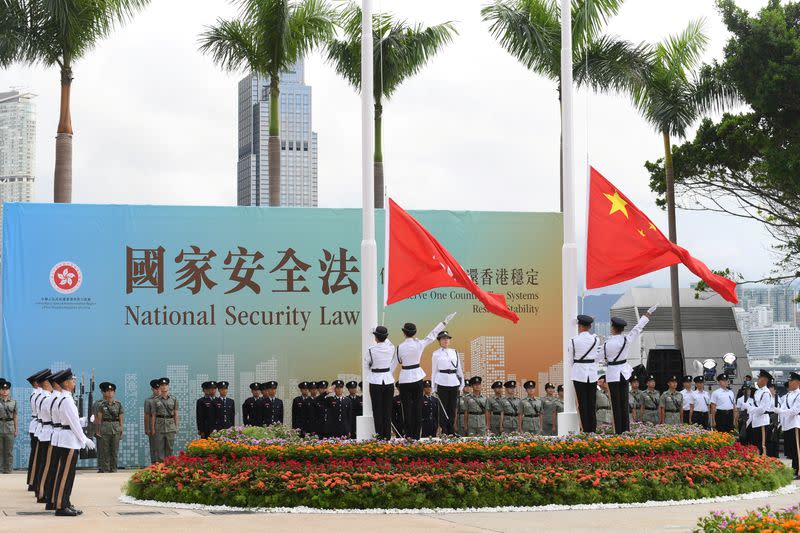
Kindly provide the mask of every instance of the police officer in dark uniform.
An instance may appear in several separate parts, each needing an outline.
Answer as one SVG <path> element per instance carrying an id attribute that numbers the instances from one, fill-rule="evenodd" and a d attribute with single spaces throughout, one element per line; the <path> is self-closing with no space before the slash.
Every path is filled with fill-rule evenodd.
<path id="1" fill-rule="evenodd" d="M 351 431 L 351 426 L 353 425 L 352 412 L 352 404 L 351 399 L 343 395 L 344 389 L 344 383 L 341 379 L 333 381 L 334 393 L 326 396 L 324 403 L 326 411 L 326 437 L 337 438 L 349 438 Z"/>
<path id="2" fill-rule="evenodd" d="M 255 410 L 255 404 L 257 399 L 261 397 L 260 390 L 259 391 L 260 384 L 256 382 L 249 384 L 252 396 L 245 400 L 242 405 L 243 425 L 248 426 L 261 425 L 256 423 Z"/>
<path id="3" fill-rule="evenodd" d="M 261 385 L 265 395 L 261 404 L 262 425 L 267 426 L 278 424 L 283 424 L 283 418 L 284 410 L 282 400 L 276 397 L 276 393 L 278 384 L 276 381 L 269 381 Z"/>
<path id="4" fill-rule="evenodd" d="M 314 419 L 312 424 L 315 432 L 319 438 L 326 438 L 327 412 L 325 405 L 325 400 L 329 394 L 328 388 L 330 384 L 324 380 L 316 381 L 316 385 L 318 394 L 314 401 L 313 408 Z"/>
<path id="5" fill-rule="evenodd" d="M 392 404 L 392 414 L 391 421 L 394 430 L 398 437 L 405 437 L 404 430 L 405 428 L 403 406 L 399 392 L 399 382 L 395 384 L 397 394 L 393 397 Z"/>
<path id="6" fill-rule="evenodd" d="M 350 436 L 351 440 L 356 438 L 356 418 L 363 415 L 363 397 L 357 394 L 358 390 L 358 383 L 355 381 L 350 381 L 346 383 L 346 387 L 348 390 L 348 397 L 352 405 L 352 410 L 353 412 Z"/>
<path id="7" fill-rule="evenodd" d="M 196 403 L 196 418 L 198 435 L 202 438 L 208 438 L 217 426 L 217 418 L 218 404 L 215 397 L 216 383 L 212 381 L 202 383 L 204 396 L 198 399 Z"/>
<path id="8" fill-rule="evenodd" d="M 301 394 L 293 398 L 292 407 L 292 428 L 300 431 L 301 436 L 305 436 L 309 432 L 310 422 L 310 407 L 312 404 L 310 400 L 309 384 L 306 380 L 297 384 Z"/>
<path id="9" fill-rule="evenodd" d="M 438 397 L 432 395 L 432 385 L 431 380 L 423 380 L 423 387 L 422 414 L 422 425 L 421 438 L 428 438 L 436 437 L 440 423 L 439 418 L 444 412 L 444 408 Z"/>
<path id="10" fill-rule="evenodd" d="M 229 386 L 229 382 L 225 381 L 218 381 L 217 386 L 219 393 L 219 397 L 217 398 L 218 410 L 217 429 L 222 430 L 232 428 L 235 424 L 235 401 L 227 396 Z"/>

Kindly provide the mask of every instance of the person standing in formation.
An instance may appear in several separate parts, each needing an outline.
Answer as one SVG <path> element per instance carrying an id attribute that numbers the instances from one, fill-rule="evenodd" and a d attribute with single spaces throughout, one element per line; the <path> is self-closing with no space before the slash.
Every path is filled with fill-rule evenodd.
<path id="1" fill-rule="evenodd" d="M 359 394 L 360 384 L 355 381 L 349 381 L 346 385 L 348 391 L 348 395 L 352 408 L 352 418 L 350 434 L 350 438 L 355 439 L 357 436 L 357 419 L 363 415 L 363 397 Z"/>
<path id="2" fill-rule="evenodd" d="M 630 378 L 630 385 L 631 389 L 629 395 L 629 404 L 630 420 L 634 422 L 641 422 L 641 412 L 643 405 L 642 391 L 640 389 L 639 381 L 638 377 L 634 376 Z"/>
<path id="3" fill-rule="evenodd" d="M 713 391 L 710 397 L 710 426 L 718 431 L 725 432 L 733 432 L 735 425 L 734 417 L 735 403 L 734 393 L 728 388 L 729 384 L 729 377 L 725 374 L 720 374 L 717 378 L 719 388 Z"/>
<path id="4" fill-rule="evenodd" d="M 216 423 L 216 429 L 220 430 L 228 429 L 235 426 L 235 401 L 231 398 L 228 397 L 229 383 L 228 381 L 218 381 L 217 384 L 219 395 L 216 399 L 218 406 L 218 415 Z"/>
<path id="5" fill-rule="evenodd" d="M 681 411 L 683 403 L 683 398 L 681 393 L 677 391 L 677 376 L 670 376 L 667 381 L 668 389 L 660 396 L 659 403 L 659 415 L 661 424 L 678 425 L 682 424 L 681 417 Z"/>
<path id="6" fill-rule="evenodd" d="M 467 399 L 471 394 L 472 388 L 469 380 L 466 380 L 463 387 L 462 392 L 458 400 L 457 411 L 456 430 L 458 435 L 463 436 L 467 436 L 467 428 L 465 420 L 468 415 L 467 406 Z"/>
<path id="7" fill-rule="evenodd" d="M 484 436 L 488 434 L 488 429 L 490 422 L 490 414 L 488 408 L 488 402 L 486 397 L 481 394 L 482 377 L 475 376 L 469 380 L 473 391 L 466 399 L 466 407 L 467 415 L 465 421 L 465 425 L 467 429 L 467 436 Z"/>
<path id="8" fill-rule="evenodd" d="M 396 347 L 395 352 L 397 363 L 401 368 L 398 381 L 401 401 L 403 408 L 405 428 L 404 432 L 406 437 L 414 440 L 419 438 L 421 430 L 421 420 L 423 388 L 422 382 L 425 377 L 425 373 L 420 366 L 422 355 L 426 347 L 433 343 L 456 313 L 452 313 L 434 327 L 424 339 L 420 340 L 415 338 L 417 331 L 416 325 L 412 323 L 406 323 L 402 329 L 405 339 Z"/>
<path id="9" fill-rule="evenodd" d="M 508 380 L 503 385 L 505 392 L 505 402 L 503 406 L 503 420 L 502 433 L 515 433 L 520 431 L 522 414 L 520 400 L 517 396 L 517 384 L 515 380 Z M 541 403 L 537 398 L 539 412 L 541 412 Z"/>
<path id="10" fill-rule="evenodd" d="M 392 418 L 391 422 L 395 433 L 398 438 L 405 438 L 405 415 L 402 402 L 399 391 L 400 389 L 399 382 L 394 385 L 396 385 L 396 393 L 392 400 Z"/>
<path id="11" fill-rule="evenodd" d="M 329 383 L 323 379 L 319 381 L 316 381 L 317 395 L 314 400 L 312 414 L 313 412 L 313 423 L 314 431 L 319 438 L 326 438 L 327 416 L 327 411 L 325 407 L 325 400 L 329 393 Z"/>
<path id="12" fill-rule="evenodd" d="M 557 401 L 556 416 L 555 421 L 556 419 L 555 430 L 557 436 L 558 434 L 558 414 L 564 412 L 564 389 L 563 385 L 557 385 L 557 394 L 558 398 Z"/>
<path id="13" fill-rule="evenodd" d="M 599 356 L 599 340 L 596 335 L 590 332 L 594 319 L 587 315 L 577 315 L 578 335 L 574 336 L 567 345 L 568 358 L 572 363 L 571 375 L 576 394 L 576 400 L 579 413 L 582 431 L 586 433 L 595 433 L 597 424 L 596 411 L 596 397 L 598 373 L 597 360 Z"/>
<path id="14" fill-rule="evenodd" d="M 98 451 L 98 466 L 99 472 L 117 472 L 118 464 L 118 452 L 124 429 L 124 409 L 122 403 L 115 399 L 116 384 L 108 382 L 102 382 L 99 386 L 103 397 L 96 406 L 95 417 L 95 427 Z"/>
<path id="15" fill-rule="evenodd" d="M 148 438 L 151 465 L 157 462 L 157 448 L 156 437 L 153 429 L 155 426 L 155 401 L 159 396 L 159 379 L 154 379 L 150 380 L 151 396 L 144 400 L 144 425 L 145 433 Z"/>
<path id="16" fill-rule="evenodd" d="M 800 479 L 798 475 L 798 470 L 800 458 L 800 401 L 797 400 L 800 396 L 800 374 L 794 372 L 790 372 L 788 387 L 789 391 L 784 397 L 784 404 L 781 409 L 783 417 L 782 423 L 784 440 L 784 451 L 787 458 L 791 459 L 791 464 L 794 474 L 794 480 Z"/>
<path id="17" fill-rule="evenodd" d="M 748 423 L 750 430 L 750 443 L 758 448 L 761 455 L 767 455 L 767 444 L 771 440 L 772 428 L 770 421 L 770 414 L 776 410 L 773 399 L 768 388 L 768 384 L 772 381 L 773 377 L 770 373 L 762 369 L 759 374 L 757 380 L 757 388 L 753 397 L 753 405 L 748 411 L 749 416 Z"/>
<path id="18" fill-rule="evenodd" d="M 655 376 L 649 375 L 646 382 L 647 389 L 643 393 L 643 414 L 642 418 L 643 422 L 655 425 L 659 423 L 659 409 L 660 393 L 655 388 Z"/>
<path id="19" fill-rule="evenodd" d="M 443 409 L 443 421 L 442 432 L 446 435 L 455 435 L 458 429 L 459 417 L 459 391 L 464 382 L 463 370 L 456 350 L 450 348 L 452 337 L 447 331 L 442 331 L 436 336 L 440 346 L 432 355 L 432 375 L 431 379 L 434 391 L 441 402 Z"/>
<path id="20" fill-rule="evenodd" d="M 45 509 L 49 511 L 56 509 L 55 502 L 55 488 L 54 484 L 57 476 L 63 466 L 63 461 L 70 450 L 64 445 L 65 440 L 62 437 L 65 431 L 64 426 L 69 425 L 65 418 L 62 421 L 62 403 L 65 401 L 74 402 L 71 393 L 65 389 L 59 387 L 55 400 L 52 405 L 51 416 L 53 427 L 50 443 L 51 456 L 49 459 L 49 467 L 42 477 L 44 484 L 44 488 L 39 487 L 39 492 L 44 493 Z M 54 374 L 54 383 L 58 381 L 61 373 Z"/>
<path id="21" fill-rule="evenodd" d="M 256 423 L 256 412 L 255 405 L 257 401 L 261 396 L 259 388 L 261 383 L 255 382 L 249 385 L 251 392 L 251 396 L 244 401 L 242 405 L 242 410 L 243 426 L 250 426 L 261 425 Z"/>
<path id="22" fill-rule="evenodd" d="M 536 381 L 529 380 L 522 385 L 526 392 L 526 397 L 519 402 L 519 413 L 521 421 L 521 427 L 523 432 L 528 432 L 536 434 L 540 433 L 540 418 L 543 412 L 543 402 L 536 397 Z M 557 400 L 553 400 L 553 419 L 555 414 L 555 409 L 557 409 Z"/>
<path id="23" fill-rule="evenodd" d="M 614 430 L 614 419 L 612 415 L 612 407 L 608 384 L 607 384 L 605 375 L 598 376 L 596 397 L 597 415 L 597 425 L 607 425 L 612 426 L 612 430 Z"/>
<path id="24" fill-rule="evenodd" d="M 303 438 L 309 432 L 310 420 L 308 409 L 311 405 L 309 386 L 308 381 L 303 381 L 298 384 L 300 394 L 293 399 L 291 408 L 292 428 L 298 430 Z"/>
<path id="25" fill-rule="evenodd" d="M 692 383 L 693 376 L 687 375 L 682 378 L 682 384 L 683 388 L 682 393 L 682 422 L 685 424 L 692 424 L 692 400 L 693 396 Z"/>
<path id="26" fill-rule="evenodd" d="M 379 439 L 390 440 L 392 435 L 391 423 L 394 382 L 393 374 L 398 360 L 394 355 L 394 345 L 388 340 L 389 332 L 385 326 L 377 326 L 372 331 L 375 343 L 367 349 L 363 361 L 364 365 L 369 372 L 368 381 L 376 434 Z"/>
<path id="27" fill-rule="evenodd" d="M 30 376 L 27 381 L 32 385 L 33 390 L 29 398 L 32 419 L 29 424 L 28 429 L 30 440 L 30 450 L 27 474 L 27 479 L 28 491 L 32 492 L 36 491 L 33 485 L 33 478 L 35 471 L 35 464 L 38 447 L 38 441 L 35 434 L 39 424 L 38 417 L 38 399 L 42 392 L 41 381 L 42 376 L 45 376 L 50 373 L 50 369 L 44 369 Z"/>
<path id="28" fill-rule="evenodd" d="M 43 479 L 45 471 L 49 468 L 48 464 L 48 460 L 52 461 L 52 451 L 50 447 L 50 443 L 53 429 L 52 420 L 52 405 L 53 401 L 60 392 L 59 382 L 54 379 L 61 376 L 59 373 L 49 375 L 47 381 L 42 383 L 42 387 L 44 391 L 40 398 L 38 407 L 40 423 L 37 430 L 36 435 L 39 445 L 35 467 L 34 481 L 35 493 L 37 499 L 37 503 L 46 503 L 43 491 L 44 487 Z"/>
<path id="29" fill-rule="evenodd" d="M 490 430 L 492 434 L 498 435 L 502 433 L 503 423 L 503 414 L 505 410 L 506 399 L 503 395 L 503 382 L 499 380 L 492 383 L 491 388 L 494 395 L 488 398 L 488 408 L 490 412 Z"/>
<path id="30" fill-rule="evenodd" d="M 748 429 L 749 409 L 753 406 L 752 389 L 747 385 L 743 385 L 739 392 L 736 407 L 736 414 L 738 422 L 739 440 L 742 444 L 748 444 Z"/>
<path id="31" fill-rule="evenodd" d="M 610 396 L 611 412 L 613 416 L 613 426 L 617 435 L 630 430 L 629 403 L 628 399 L 629 393 L 628 381 L 632 375 L 633 371 L 628 359 L 630 349 L 640 335 L 659 305 L 655 305 L 649 308 L 627 335 L 622 335 L 628 322 L 618 317 L 611 317 L 611 335 L 603 344 L 603 357 L 607 364 L 606 379 Z"/>
<path id="32" fill-rule="evenodd" d="M 198 436 L 203 439 L 208 438 L 216 428 L 217 414 L 217 404 L 215 400 L 216 383 L 212 381 L 208 381 L 201 384 L 204 395 L 196 401 L 196 420 Z"/>
<path id="33" fill-rule="evenodd" d="M 162 377 L 159 381 L 159 396 L 153 402 L 154 406 L 153 425 L 151 431 L 155 434 L 156 452 L 156 462 L 163 462 L 165 458 L 172 455 L 174 449 L 175 437 L 179 427 L 178 400 L 174 397 L 170 396 L 169 391 L 170 379 L 166 377 Z"/>
<path id="34" fill-rule="evenodd" d="M 439 398 L 432 395 L 432 382 L 429 380 L 423 380 L 423 394 L 422 423 L 421 438 L 432 438 L 437 436 L 440 425 L 444 428 L 447 425 L 439 421 L 444 422 L 444 418 L 445 410 Z"/>
<path id="35" fill-rule="evenodd" d="M 545 395 L 541 400 L 541 410 L 542 434 L 548 436 L 556 436 L 556 419 L 557 399 L 555 386 L 551 383 L 545 383 Z M 522 430 L 526 432 L 524 414 L 523 421 Z M 532 382 L 526 382 L 523 386 L 528 394 L 527 384 Z"/>
<path id="36" fill-rule="evenodd" d="M 695 388 L 691 400 L 692 423 L 699 425 L 709 430 L 709 418 L 708 414 L 710 402 L 710 395 L 704 388 L 704 379 L 701 375 L 694 378 Z"/>
<path id="37" fill-rule="evenodd" d="M 0 471 L 4 474 L 11 474 L 13 467 L 13 453 L 14 441 L 18 433 L 18 413 L 17 402 L 10 398 L 11 383 L 0 377 Z"/>
<path id="38" fill-rule="evenodd" d="M 268 426 L 279 424 L 283 424 L 284 420 L 284 408 L 282 400 L 276 396 L 277 392 L 278 382 L 273 380 L 265 383 L 265 400 L 262 406 L 262 421 L 263 425 Z"/>
<path id="39" fill-rule="evenodd" d="M 349 398 L 343 395 L 345 383 L 341 380 L 335 380 L 332 384 L 334 388 L 334 393 L 326 398 L 325 403 L 327 414 L 327 425 L 325 433 L 326 437 L 335 438 L 348 438 L 350 434 L 353 422 L 352 415 L 352 404 Z"/>

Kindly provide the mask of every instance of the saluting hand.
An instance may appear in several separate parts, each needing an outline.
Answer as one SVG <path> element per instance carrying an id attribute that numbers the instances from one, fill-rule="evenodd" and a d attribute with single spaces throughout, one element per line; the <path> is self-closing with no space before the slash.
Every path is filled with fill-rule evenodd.
<path id="1" fill-rule="evenodd" d="M 659 306 L 659 305 L 657 302 L 656 304 L 649 308 L 646 313 L 648 317 L 651 317 L 655 311 L 656 311 Z"/>
<path id="2" fill-rule="evenodd" d="M 456 316 L 457 312 L 453 312 L 444 319 L 443 323 L 446 325 Z"/>

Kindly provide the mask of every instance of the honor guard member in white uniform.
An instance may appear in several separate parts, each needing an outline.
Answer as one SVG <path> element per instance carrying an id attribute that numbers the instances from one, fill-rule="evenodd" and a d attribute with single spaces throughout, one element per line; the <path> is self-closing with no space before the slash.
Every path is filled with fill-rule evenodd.
<path id="1" fill-rule="evenodd" d="M 795 476 L 795 480 L 800 479 L 798 476 L 798 469 L 800 457 L 800 374 L 794 372 L 790 372 L 788 387 L 789 391 L 783 398 L 783 407 L 781 408 L 784 443 L 784 450 L 787 458 L 791 459 L 792 467 Z"/>
<path id="2" fill-rule="evenodd" d="M 414 323 L 407 323 L 401 328 L 406 338 L 395 349 L 397 363 L 401 368 L 398 381 L 399 385 L 400 398 L 403 408 L 405 429 L 404 433 L 406 437 L 414 440 L 419 439 L 421 432 L 423 381 L 425 374 L 420 365 L 423 352 L 431 344 L 435 341 L 439 333 L 444 330 L 449 321 L 454 317 L 456 313 L 452 313 L 434 327 L 423 340 L 415 338 L 418 329 Z"/>
<path id="3" fill-rule="evenodd" d="M 372 331 L 376 343 L 369 347 L 364 356 L 364 363 L 369 370 L 368 378 L 375 428 L 375 432 L 379 439 L 388 440 L 392 437 L 391 425 L 392 405 L 394 386 L 393 374 L 396 366 L 396 360 L 394 347 L 388 339 L 388 329 L 383 326 L 378 326 Z"/>
<path id="4" fill-rule="evenodd" d="M 14 441 L 18 432 L 18 410 L 16 401 L 10 398 L 11 383 L 1 378 L 0 379 L 0 465 L 4 474 L 11 474 L 13 467 L 13 453 Z"/>
<path id="5" fill-rule="evenodd" d="M 734 427 L 734 418 L 735 402 L 734 393 L 728 388 L 729 382 L 728 376 L 724 374 L 720 374 L 717 378 L 720 387 L 712 392 L 710 398 L 710 424 L 712 428 L 722 432 L 733 432 Z"/>
<path id="6" fill-rule="evenodd" d="M 659 410 L 660 395 L 659 391 L 655 389 L 655 377 L 652 375 L 648 375 L 646 382 L 646 389 L 643 393 L 643 422 L 649 423 L 656 425 L 660 423 Z"/>
<path id="7" fill-rule="evenodd" d="M 699 425 L 709 430 L 709 418 L 710 396 L 708 392 L 704 388 L 704 379 L 701 375 L 694 378 L 695 388 L 691 399 L 692 423 Z"/>
<path id="8" fill-rule="evenodd" d="M 762 369 L 758 376 L 757 383 L 758 387 L 755 392 L 753 398 L 753 405 L 749 410 L 749 415 L 748 424 L 750 428 L 750 443 L 758 447 L 760 454 L 767 455 L 767 445 L 771 438 L 772 427 L 770 421 L 770 413 L 775 412 L 774 400 L 768 388 L 768 384 L 772 381 L 772 375 L 768 372 Z"/>
<path id="9" fill-rule="evenodd" d="M 686 424 L 692 424 L 692 399 L 693 395 L 692 384 L 692 376 L 687 375 L 682 377 L 682 384 L 683 390 L 681 391 L 683 403 L 681 417 L 682 415 L 682 422 Z"/>
<path id="10" fill-rule="evenodd" d="M 53 431 L 51 436 L 50 447 L 51 451 L 50 464 L 48 471 L 43 475 L 44 487 L 44 498 L 46 502 L 45 509 L 49 511 L 55 510 L 54 491 L 54 485 L 57 473 L 62 464 L 66 451 L 61 442 L 61 434 L 63 430 L 63 426 L 61 418 L 61 402 L 68 401 L 74 402 L 70 392 L 59 387 L 59 392 L 55 394 L 55 398 L 52 404 L 51 411 L 51 418 L 53 425 Z M 54 383 L 60 379 L 60 372 L 53 376 Z"/>
<path id="11" fill-rule="evenodd" d="M 464 383 L 464 376 L 462 367 L 456 350 L 449 347 L 452 337 L 447 331 L 442 331 L 436 336 L 440 346 L 432 355 L 432 366 L 431 379 L 434 392 L 442 403 L 443 411 L 440 421 L 443 435 L 455 435 L 458 418 L 459 392 L 461 387 Z"/>
<path id="12" fill-rule="evenodd" d="M 627 334 L 623 335 L 627 322 L 619 317 L 611 317 L 611 335 L 603 344 L 602 353 L 607 364 L 606 379 L 610 393 L 611 409 L 614 420 L 615 433 L 620 434 L 630 429 L 629 402 L 629 388 L 628 381 L 634 371 L 628 361 L 629 352 L 632 345 L 640 335 L 658 306 L 654 305 L 640 318 L 638 322 Z"/>
<path id="13" fill-rule="evenodd" d="M 670 425 L 681 425 L 681 413 L 683 401 L 682 394 L 676 390 L 677 384 L 677 376 L 670 376 L 667 381 L 668 386 L 668 390 L 663 393 L 659 399 L 659 409 L 660 423 Z"/>
<path id="14" fill-rule="evenodd" d="M 577 315 L 578 334 L 567 343 L 568 359 L 572 361 L 571 376 L 576 393 L 576 399 L 579 411 L 582 431 L 586 433 L 595 433 L 597 424 L 596 415 L 596 398 L 598 371 L 597 360 L 600 356 L 600 342 L 596 335 L 590 332 L 594 318 L 587 315 Z"/>
<path id="15" fill-rule="evenodd" d="M 27 479 L 28 491 L 34 492 L 33 480 L 36 450 L 38 449 L 38 443 L 35 437 L 35 433 L 38 422 L 38 413 L 37 408 L 38 398 L 42 391 L 39 380 L 42 375 L 49 374 L 49 369 L 44 369 L 28 377 L 27 380 L 32 386 L 33 390 L 29 398 L 29 402 L 31 410 L 31 420 L 28 426 L 28 430 L 30 441 L 30 449 L 27 474 Z"/>
<path id="16" fill-rule="evenodd" d="M 61 433 L 59 437 L 59 446 L 65 449 L 66 453 L 61 459 L 61 466 L 54 482 L 54 499 L 56 511 L 56 516 L 76 516 L 82 513 L 72 505 L 70 499 L 74 481 L 79 451 L 85 447 L 91 450 L 95 448 L 95 443 L 84 434 L 79 417 L 77 407 L 73 401 L 68 397 L 59 402 L 59 414 L 61 421 Z M 75 389 L 75 380 L 70 368 L 58 374 L 58 382 L 64 390 L 70 393 Z"/>
<path id="17" fill-rule="evenodd" d="M 44 391 L 40 396 L 38 405 L 39 419 L 39 423 L 36 433 L 39 448 L 38 449 L 35 467 L 34 482 L 35 494 L 37 499 L 37 503 L 46 503 L 42 489 L 43 488 L 42 479 L 44 475 L 48 455 L 52 456 L 50 450 L 50 440 L 52 433 L 52 421 L 51 414 L 52 400 L 54 399 L 53 380 L 54 376 L 52 373 L 43 384 Z"/>

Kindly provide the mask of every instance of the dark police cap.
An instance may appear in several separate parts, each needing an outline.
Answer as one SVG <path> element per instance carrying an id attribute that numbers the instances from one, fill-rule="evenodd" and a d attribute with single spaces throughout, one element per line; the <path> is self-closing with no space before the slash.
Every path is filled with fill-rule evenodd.
<path id="1" fill-rule="evenodd" d="M 498 389 L 503 388 L 503 382 L 499 380 L 494 382 L 493 382 L 491 386 L 491 389 Z"/>
<path id="2" fill-rule="evenodd" d="M 362 387 L 362 383 L 360 380 L 358 383 L 358 388 L 360 389 L 364 387 Z"/>
<path id="3" fill-rule="evenodd" d="M 601 380 L 606 380 L 606 376 L 604 374 L 600 374 L 598 377 L 598 381 Z"/>
<path id="4" fill-rule="evenodd" d="M 563 385 L 558 385 L 557 388 L 557 392 L 563 392 L 564 388 Z"/>
<path id="5" fill-rule="evenodd" d="M 318 389 L 323 388 L 323 389 L 328 387 L 329 384 L 328 381 L 324 380 L 319 380 L 321 381 L 317 381 L 317 387 Z"/>
<path id="6" fill-rule="evenodd" d="M 408 322 L 410 323 L 405 323 L 403 327 L 402 328 L 403 333 L 404 333 L 409 336 L 413 336 L 417 333 L 417 329 L 416 324 Z"/>
<path id="7" fill-rule="evenodd" d="M 4 379 L 0 378 L 0 389 L 10 389 L 11 387 L 11 383 L 8 381 Z"/>
<path id="8" fill-rule="evenodd" d="M 254 382 L 250 384 L 249 387 L 251 390 L 259 390 L 260 386 L 260 383 L 256 382 Z"/>
<path id="9" fill-rule="evenodd" d="M 111 391 L 116 391 L 116 385 L 110 382 L 103 382 L 99 384 L 99 388 L 102 392 Z"/>
<path id="10" fill-rule="evenodd" d="M 532 380 L 527 380 L 523 385 L 524 389 L 528 389 L 535 388 L 536 384 L 536 382 Z M 552 388 L 552 384 L 547 384 L 550 385 Z"/>
<path id="11" fill-rule="evenodd" d="M 693 380 L 695 384 L 696 383 L 704 383 L 704 379 L 703 376 L 695 376 Z"/>
<path id="12" fill-rule="evenodd" d="M 789 380 L 792 381 L 800 381 L 800 374 L 799 374 L 796 372 L 792 371 L 789 375 Z"/>
<path id="13" fill-rule="evenodd" d="M 309 383 L 306 381 L 302 381 L 298 383 L 298 388 L 302 390 L 304 389 L 308 389 L 309 387 Z"/>
<path id="14" fill-rule="evenodd" d="M 428 379 L 424 380 L 423 381 L 423 386 L 424 388 L 428 388 L 432 387 L 432 383 L 431 380 L 426 380 Z"/>
<path id="15" fill-rule="evenodd" d="M 332 383 L 335 388 L 340 388 L 344 387 L 344 382 L 341 380 L 337 380 L 339 379 L 335 380 Z"/>
<path id="16" fill-rule="evenodd" d="M 28 382 L 32 384 L 39 382 L 43 379 L 47 379 L 41 377 L 44 376 L 50 373 L 50 369 L 43 369 L 33 374 L 28 378 L 27 379 Z"/>
<path id="17" fill-rule="evenodd" d="M 469 381 L 471 385 L 480 384 L 482 383 L 482 378 L 479 376 L 473 376 Z"/>
<path id="18" fill-rule="evenodd" d="M 373 335 L 386 336 L 389 334 L 388 329 L 384 326 L 377 326 L 372 330 Z"/>
<path id="19" fill-rule="evenodd" d="M 61 374 L 64 371 L 58 371 L 50 374 L 46 379 L 51 385 L 58 383 L 56 380 Z"/>
<path id="20" fill-rule="evenodd" d="M 437 334 L 437 340 L 442 340 L 440 339 L 445 338 L 452 339 L 452 337 L 449 333 L 448 331 L 442 331 Z"/>
<path id="21" fill-rule="evenodd" d="M 160 380 L 158 379 L 152 379 L 150 382 L 150 386 L 153 390 L 154 389 L 158 388 L 160 384 Z"/>
<path id="22" fill-rule="evenodd" d="M 717 380 L 718 382 L 723 380 L 728 381 L 729 381 L 729 377 L 725 374 L 724 373 L 717 376 Z"/>
<path id="23" fill-rule="evenodd" d="M 677 376 L 673 375 L 672 375 L 667 378 L 667 383 L 672 382 L 676 382 L 676 384 L 678 380 Z"/>
<path id="24" fill-rule="evenodd" d="M 691 383 L 693 378 L 692 377 L 691 375 L 684 375 L 682 379 L 682 383 Z"/>
<path id="25" fill-rule="evenodd" d="M 634 382 L 634 381 L 638 383 L 639 382 L 639 378 L 635 375 L 632 375 L 630 379 L 629 378 L 629 382 Z"/>
<path id="26" fill-rule="evenodd" d="M 37 377 L 36 382 L 41 383 L 48 380 L 53 376 L 53 372 L 49 369 L 46 369 L 37 374 Z"/>
<path id="27" fill-rule="evenodd" d="M 159 384 L 162 385 L 169 385 L 170 383 L 170 379 L 167 377 L 162 377 L 161 379 L 160 377 Z"/>
<path id="28" fill-rule="evenodd" d="M 346 384 L 346 388 L 350 389 L 354 389 L 357 388 L 357 382 L 355 381 L 348 381 Z"/>
<path id="29" fill-rule="evenodd" d="M 545 390 L 551 389 L 555 389 L 555 387 L 551 382 L 550 384 L 549 382 L 545 384 Z M 528 381 L 527 383 L 526 381 L 526 385 L 529 383 L 533 383 L 532 381 Z M 535 386 L 535 383 L 534 384 Z M 527 386 L 526 387 L 527 389 Z"/>
<path id="30" fill-rule="evenodd" d="M 592 316 L 586 315 L 581 314 L 577 316 L 577 321 L 579 325 L 586 326 L 591 326 L 594 320 Z"/>
<path id="31" fill-rule="evenodd" d="M 58 373 L 53 382 L 60 384 L 74 377 L 73 373 L 70 367 Z"/>
<path id="32" fill-rule="evenodd" d="M 758 376 L 761 377 L 763 377 L 771 381 L 773 378 L 772 373 L 771 375 L 768 371 L 761 369 L 759 372 Z"/>
<path id="33" fill-rule="evenodd" d="M 228 381 L 217 381 L 216 384 L 217 388 L 221 389 L 225 389 L 229 388 L 229 384 L 230 385 Z"/>
<path id="34" fill-rule="evenodd" d="M 206 381 L 201 384 L 202 389 L 213 389 L 217 387 L 216 382 L 212 381 Z"/>
<path id="35" fill-rule="evenodd" d="M 504 383 L 504 387 L 507 388 L 516 388 L 517 384 L 515 380 L 509 380 Z"/>
<path id="36" fill-rule="evenodd" d="M 648 375 L 646 380 L 647 382 L 651 381 L 655 381 L 655 377 L 652 375 Z"/>
<path id="37" fill-rule="evenodd" d="M 621 318 L 617 317 L 612 317 L 611 320 L 611 325 L 619 328 L 623 328 L 627 326 L 627 321 Z"/>
<path id="38" fill-rule="evenodd" d="M 260 391 L 264 391 L 268 389 L 268 383 L 264 382 L 260 383 L 259 384 L 259 389 Z"/>
<path id="39" fill-rule="evenodd" d="M 267 389 L 276 389 L 278 385 L 278 382 L 276 381 L 267 381 L 266 384 Z"/>

